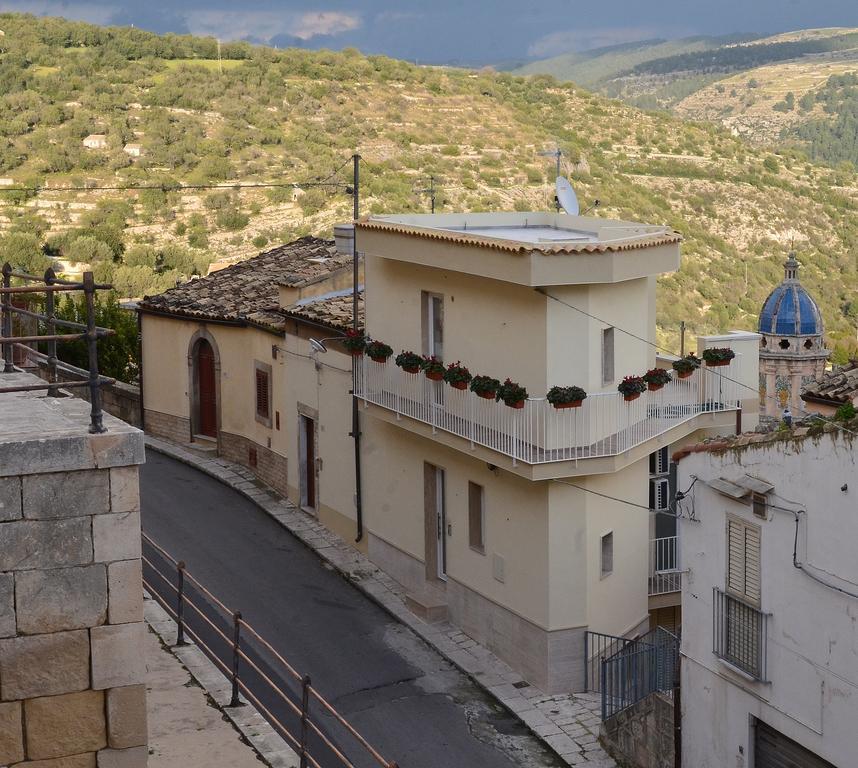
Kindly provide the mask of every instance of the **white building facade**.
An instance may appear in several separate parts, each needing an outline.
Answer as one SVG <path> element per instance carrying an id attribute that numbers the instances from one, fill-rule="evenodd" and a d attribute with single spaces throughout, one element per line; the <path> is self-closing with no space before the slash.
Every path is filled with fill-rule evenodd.
<path id="1" fill-rule="evenodd" d="M 802 429 L 788 435 L 746 436 L 679 453 L 678 488 L 687 493 L 682 500 L 680 547 L 683 569 L 681 675 L 683 764 L 697 768 L 776 768 L 798 766 L 802 768 L 846 768 L 858 764 L 858 559 L 854 556 L 858 530 L 855 452 L 848 435 L 828 426 L 811 435 Z"/>

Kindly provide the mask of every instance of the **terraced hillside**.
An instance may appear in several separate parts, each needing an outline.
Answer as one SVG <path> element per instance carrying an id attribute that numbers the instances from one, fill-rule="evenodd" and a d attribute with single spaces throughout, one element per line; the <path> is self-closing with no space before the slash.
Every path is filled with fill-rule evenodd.
<path id="1" fill-rule="evenodd" d="M 547 78 L 424 67 L 350 51 L 340 53 L 275 50 L 241 44 L 225 46 L 219 63 L 214 42 L 0 13 L 0 177 L 12 186 L 0 194 L 0 226 L 7 233 L 0 244 L 5 255 L 38 266 L 48 256 L 93 263 L 100 277 L 114 280 L 126 296 L 160 289 L 222 260 L 243 258 L 268 245 L 308 232 L 327 234 L 335 220 L 349 217 L 352 202 L 345 189 L 301 184 L 322 177 L 348 182 L 348 156 L 357 149 L 363 157 L 363 211 L 428 210 L 424 189 L 429 175 L 437 178 L 439 210 L 544 209 L 552 203 L 552 162 L 538 153 L 559 144 L 582 200 L 602 199 L 601 214 L 670 224 L 686 235 L 682 271 L 662 279 L 659 295 L 660 339 L 674 348 L 682 319 L 696 332 L 754 326 L 756 310 L 782 273 L 781 265 L 793 241 L 805 266 L 804 279 L 820 299 L 840 358 L 854 350 L 858 256 L 857 189 L 854 171 L 813 165 L 788 152 L 778 158 L 719 129 L 637 110 Z M 92 134 L 106 137 L 102 148 L 86 149 L 82 140 Z M 181 185 L 226 185 L 227 189 L 177 188 Z M 157 188 L 133 192 L 120 188 L 142 184 Z M 37 194 L 19 190 L 34 184 L 45 188 Z M 139 157 L 123 150 L 139 144 Z"/>

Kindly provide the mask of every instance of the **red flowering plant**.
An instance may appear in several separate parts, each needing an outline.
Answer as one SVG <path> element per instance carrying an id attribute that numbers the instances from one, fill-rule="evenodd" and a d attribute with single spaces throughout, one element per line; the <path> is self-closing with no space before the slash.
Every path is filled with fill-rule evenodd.
<path id="1" fill-rule="evenodd" d="M 444 373 L 443 378 L 451 387 L 462 390 L 466 389 L 469 383 L 473 378 L 468 369 L 459 362 L 448 364 Z"/>
<path id="2" fill-rule="evenodd" d="M 361 355 L 366 347 L 367 341 L 365 336 L 362 332 L 351 329 L 347 329 L 345 338 L 343 340 L 343 345 L 352 355 L 357 356 Z"/>

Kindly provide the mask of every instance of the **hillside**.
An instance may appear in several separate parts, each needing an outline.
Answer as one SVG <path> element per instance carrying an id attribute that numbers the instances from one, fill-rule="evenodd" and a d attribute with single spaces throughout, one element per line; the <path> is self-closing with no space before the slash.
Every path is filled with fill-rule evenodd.
<path id="1" fill-rule="evenodd" d="M 659 298 L 660 339 L 675 348 L 680 320 L 694 332 L 754 326 L 759 306 L 780 276 L 792 240 L 806 266 L 802 276 L 820 301 L 840 358 L 855 350 L 854 294 L 858 272 L 858 187 L 853 171 L 815 166 L 788 152 L 777 158 L 717 128 L 637 110 L 547 78 L 421 67 L 350 51 L 339 53 L 268 49 L 239 44 L 223 47 L 224 62 L 217 62 L 215 40 L 168 36 L 5 14 L 0 21 L 0 186 L 0 227 L 7 233 L 0 244 L 6 257 L 42 269 L 46 254 L 73 262 L 90 261 L 101 278 L 114 280 L 125 296 L 158 290 L 222 260 L 236 259 L 307 232 L 325 235 L 335 221 L 350 218 L 352 200 L 343 189 L 299 183 L 323 177 L 348 182 L 348 156 L 357 149 L 363 157 L 363 212 L 428 210 L 428 199 L 420 192 L 431 174 L 439 181 L 438 210 L 546 209 L 552 202 L 552 162 L 538 153 L 560 144 L 582 201 L 602 200 L 601 214 L 671 224 L 685 234 L 683 269 L 661 280 Z M 154 184 L 146 191 L 67 189 L 71 187 L 121 187 Z M 91 134 L 104 135 L 104 148 L 87 149 L 81 142 Z M 226 185 L 225 189 L 177 188 L 177 184 Z M 33 184 L 48 187 L 37 194 L 15 190 Z M 122 150 L 128 143 L 141 145 L 139 158 Z M 259 182 L 286 186 L 260 188 Z"/>

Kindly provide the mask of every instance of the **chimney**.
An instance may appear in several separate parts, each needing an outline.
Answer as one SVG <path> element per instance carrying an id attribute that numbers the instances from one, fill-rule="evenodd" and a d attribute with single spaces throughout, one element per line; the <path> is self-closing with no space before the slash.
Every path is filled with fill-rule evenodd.
<path id="1" fill-rule="evenodd" d="M 354 224 L 350 223 L 334 224 L 334 236 L 336 244 L 337 253 L 344 255 L 353 256 L 354 252 Z"/>

